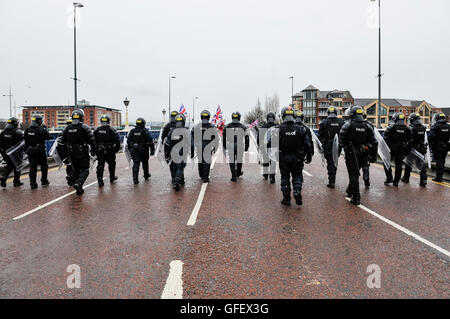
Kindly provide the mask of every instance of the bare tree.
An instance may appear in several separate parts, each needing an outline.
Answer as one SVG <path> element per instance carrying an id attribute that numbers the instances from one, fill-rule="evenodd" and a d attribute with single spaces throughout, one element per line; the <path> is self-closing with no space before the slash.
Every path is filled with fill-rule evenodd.
<path id="1" fill-rule="evenodd" d="M 265 102 L 265 107 L 264 107 L 266 114 L 270 112 L 274 112 L 276 115 L 279 111 L 280 104 L 279 99 L 277 93 L 273 93 L 275 94 L 271 97 L 266 97 Z"/>
<path id="2" fill-rule="evenodd" d="M 245 114 L 244 119 L 244 123 L 249 124 L 253 123 L 254 121 L 259 120 L 259 122 L 262 122 L 265 116 L 264 111 L 262 107 L 260 99 L 258 98 L 256 105 L 248 112 Z"/>

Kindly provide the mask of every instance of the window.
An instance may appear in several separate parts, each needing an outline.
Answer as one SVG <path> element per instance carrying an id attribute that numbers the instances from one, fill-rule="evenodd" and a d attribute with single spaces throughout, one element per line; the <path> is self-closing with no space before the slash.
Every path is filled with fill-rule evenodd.
<path id="1" fill-rule="evenodd" d="M 376 113 L 376 109 L 375 105 L 372 105 L 371 107 L 367 109 L 367 115 L 375 115 Z"/>
<path id="2" fill-rule="evenodd" d="M 382 116 L 386 116 L 387 114 L 387 109 L 385 107 L 381 107 L 381 114 Z"/>

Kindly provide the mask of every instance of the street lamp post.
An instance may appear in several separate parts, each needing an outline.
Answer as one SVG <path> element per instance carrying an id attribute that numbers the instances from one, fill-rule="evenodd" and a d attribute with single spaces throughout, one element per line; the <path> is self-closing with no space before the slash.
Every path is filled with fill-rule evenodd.
<path id="1" fill-rule="evenodd" d="M 176 77 L 174 76 L 169 76 L 169 114 L 171 111 L 171 79 L 176 79 Z"/>
<path id="2" fill-rule="evenodd" d="M 77 109 L 77 80 L 78 82 L 77 75 L 77 66 L 76 39 L 76 8 L 80 8 L 84 7 L 83 4 L 75 2 L 73 3 L 74 11 L 74 79 L 74 100 L 75 98 L 74 104 L 74 108 Z"/>
<path id="3" fill-rule="evenodd" d="M 9 94 L 5 94 L 1 96 L 5 97 L 9 97 L 9 106 L 10 112 L 9 110 L 10 116 L 11 118 L 12 116 L 12 97 L 15 95 L 12 95 L 11 90 L 11 85 L 9 88 Z"/>
<path id="4" fill-rule="evenodd" d="M 294 76 L 292 76 L 288 78 L 291 79 L 291 106 L 294 107 L 293 95 L 294 91 Z"/>
<path id="5" fill-rule="evenodd" d="M 130 101 L 126 98 L 123 102 L 126 108 L 126 119 L 125 126 L 127 129 L 129 125 L 128 116 L 128 106 Z"/>
<path id="6" fill-rule="evenodd" d="M 378 124 L 377 126 L 380 130 L 381 128 L 381 78 L 383 74 L 382 75 L 381 64 L 381 0 L 378 0 L 378 22 L 379 40 L 378 38 L 379 46 L 379 58 L 378 65 L 379 69 L 377 77 L 378 77 L 378 113 L 377 120 Z M 377 0 L 370 0 L 373 2 L 377 1 Z"/>
<path id="7" fill-rule="evenodd" d="M 166 110 L 164 107 L 162 111 L 163 117 L 163 127 L 165 123 L 165 118 Z"/>
<path id="8" fill-rule="evenodd" d="M 195 100 L 198 100 L 198 97 L 195 97 L 193 100 L 193 110 L 192 121 L 195 125 L 195 119 L 194 121 L 195 117 Z"/>

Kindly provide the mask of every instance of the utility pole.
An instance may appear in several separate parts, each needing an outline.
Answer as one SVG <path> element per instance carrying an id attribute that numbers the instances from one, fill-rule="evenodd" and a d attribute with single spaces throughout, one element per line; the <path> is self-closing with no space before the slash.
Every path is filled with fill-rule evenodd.
<path id="1" fill-rule="evenodd" d="M 381 87 L 382 83 L 381 79 L 383 75 L 382 73 L 381 52 L 381 0 L 378 0 L 378 24 L 379 37 L 378 41 L 379 47 L 379 54 L 378 69 L 379 67 L 377 78 L 378 76 L 378 105 L 377 128 L 379 129 L 383 128 L 381 126 Z M 377 1 L 377 0 L 371 0 L 372 2 Z"/>
<path id="2" fill-rule="evenodd" d="M 11 86 L 9 86 L 9 94 L 5 95 L 7 94 L 1 95 L 4 97 L 9 97 L 9 109 L 10 117 L 12 117 L 12 97 L 15 95 L 12 95 L 11 90 Z"/>
<path id="3" fill-rule="evenodd" d="M 85 7 L 80 3 L 75 2 L 73 3 L 74 11 L 74 79 L 74 109 L 77 109 L 77 80 L 78 82 L 77 73 L 77 55 L 76 36 L 76 8 L 80 8 Z"/>

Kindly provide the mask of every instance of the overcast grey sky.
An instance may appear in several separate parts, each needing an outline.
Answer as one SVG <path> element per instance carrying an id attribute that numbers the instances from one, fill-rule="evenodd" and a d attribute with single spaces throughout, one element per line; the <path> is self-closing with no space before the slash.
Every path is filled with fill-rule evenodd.
<path id="1" fill-rule="evenodd" d="M 181 102 L 191 111 L 193 97 L 198 96 L 197 111 L 208 106 L 213 112 L 220 103 L 228 120 L 231 111 L 238 110 L 243 113 L 253 106 L 258 99 L 278 92 L 282 106 L 290 103 L 291 87 L 289 76 L 295 75 L 295 91 L 300 91 L 311 83 L 320 89 L 348 89 L 356 97 L 377 97 L 378 32 L 374 20 L 373 4 L 368 0 L 280 0 L 276 1 L 258 0 L 176 0 L 154 1 L 130 0 L 126 1 L 84 0 L 78 32 L 78 55 L 79 99 L 84 98 L 94 104 L 123 109 L 122 101 L 127 96 L 130 100 L 130 120 L 142 115 L 148 120 L 162 120 L 161 109 L 168 106 L 168 75 L 172 74 L 178 77 L 173 82 L 172 107 L 178 109 Z M 5 94 L 11 84 L 17 105 L 73 104 L 73 53 L 72 1 L 58 0 L 0 0 L 0 94 Z M 383 97 L 424 99 L 437 106 L 450 106 L 450 23 L 448 19 L 450 0 L 391 0 L 382 2 L 383 50 Z M 9 115 L 8 98 L 0 96 L 0 119 Z"/>

